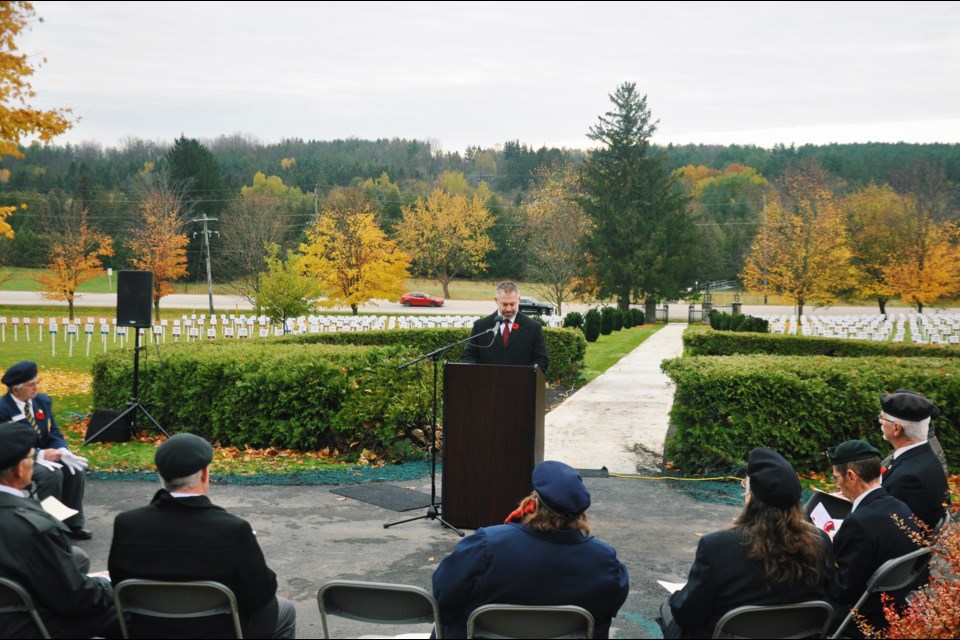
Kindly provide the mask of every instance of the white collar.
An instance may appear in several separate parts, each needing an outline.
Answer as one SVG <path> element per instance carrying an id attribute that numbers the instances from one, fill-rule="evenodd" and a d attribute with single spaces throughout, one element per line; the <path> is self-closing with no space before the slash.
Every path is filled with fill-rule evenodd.
<path id="1" fill-rule="evenodd" d="M 901 455 L 906 452 L 927 443 L 928 442 L 925 440 L 919 442 L 899 448 L 894 450 L 893 454 L 893 458 L 896 459 Z"/>
<path id="2" fill-rule="evenodd" d="M 0 492 L 5 493 L 16 496 L 21 498 L 25 497 L 23 491 L 7 485 L 0 484 Z"/>
<path id="3" fill-rule="evenodd" d="M 882 486 L 878 485 L 870 489 L 869 489 L 856 498 L 856 499 L 853 503 L 851 510 L 851 513 L 856 510 L 856 509 L 865 497 L 871 493 L 881 488 Z"/>

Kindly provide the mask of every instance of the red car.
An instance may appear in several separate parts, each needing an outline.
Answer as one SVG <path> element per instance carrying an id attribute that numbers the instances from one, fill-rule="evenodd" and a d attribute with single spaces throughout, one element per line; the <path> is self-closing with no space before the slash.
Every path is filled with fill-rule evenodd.
<path id="1" fill-rule="evenodd" d="M 445 299 L 420 292 L 414 292 L 403 295 L 400 299 L 400 303 L 405 306 L 423 306 L 436 307 L 444 305 L 444 300 Z"/>

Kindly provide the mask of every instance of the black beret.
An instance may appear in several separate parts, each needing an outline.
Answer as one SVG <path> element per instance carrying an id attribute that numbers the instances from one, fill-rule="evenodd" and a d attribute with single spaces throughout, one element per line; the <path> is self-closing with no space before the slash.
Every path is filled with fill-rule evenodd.
<path id="1" fill-rule="evenodd" d="M 160 445 L 155 454 L 155 463 L 158 471 L 162 478 L 169 480 L 187 477 L 209 465 L 213 459 L 213 448 L 206 440 L 196 435 L 183 433 L 174 435 Z"/>
<path id="2" fill-rule="evenodd" d="M 771 448 L 754 448 L 749 454 L 747 471 L 750 482 L 750 494 L 765 503 L 775 507 L 785 508 L 798 503 L 801 496 L 801 485 L 796 473 L 790 463 L 778 453 Z"/>
<path id="3" fill-rule="evenodd" d="M 939 408 L 921 394 L 905 389 L 898 389 L 894 394 L 886 394 L 881 397 L 881 405 L 884 412 L 893 417 L 909 421 L 918 422 L 928 418 L 937 418 L 941 413 Z"/>
<path id="4" fill-rule="evenodd" d="M 30 425 L 20 422 L 7 422 L 0 424 L 0 470 L 5 470 L 13 467 L 26 457 L 32 448 L 36 448 L 37 440 L 37 433 Z"/>
<path id="5" fill-rule="evenodd" d="M 591 503 L 590 494 L 576 470 L 568 465 L 558 461 L 543 461 L 533 470 L 532 483 L 541 503 L 550 511 L 562 517 L 569 519 L 575 518 L 587 510 Z"/>
<path id="6" fill-rule="evenodd" d="M 879 458 L 880 454 L 879 450 L 867 443 L 861 440 L 850 440 L 828 449 L 828 454 L 829 460 L 832 465 L 837 465 L 849 462 L 875 457 Z"/>
<path id="7" fill-rule="evenodd" d="M 22 361 L 11 366 L 6 371 L 0 380 L 3 384 L 9 387 L 28 382 L 37 377 L 38 373 L 38 368 L 36 363 L 31 361 Z"/>

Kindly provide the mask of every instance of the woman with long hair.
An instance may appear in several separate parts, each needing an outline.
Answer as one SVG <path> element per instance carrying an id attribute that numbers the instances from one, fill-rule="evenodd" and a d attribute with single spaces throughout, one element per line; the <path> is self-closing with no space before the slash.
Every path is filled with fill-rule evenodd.
<path id="1" fill-rule="evenodd" d="M 827 535 L 805 520 L 800 507 L 801 486 L 792 466 L 781 455 L 769 448 L 756 448 L 749 454 L 744 508 L 732 528 L 701 537 L 685 588 L 673 594 L 661 609 L 664 638 L 712 637 L 715 625 L 725 613 L 740 606 L 784 604 L 826 599 L 827 586 L 834 580 L 835 565 L 831 542 Z"/>

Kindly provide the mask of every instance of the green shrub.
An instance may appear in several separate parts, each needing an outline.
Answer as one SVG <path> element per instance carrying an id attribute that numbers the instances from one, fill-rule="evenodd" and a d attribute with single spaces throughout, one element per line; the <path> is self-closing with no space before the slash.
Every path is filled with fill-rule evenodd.
<path id="1" fill-rule="evenodd" d="M 601 315 L 599 311 L 595 309 L 590 309 L 586 314 L 584 320 L 584 326 L 583 330 L 584 336 L 587 342 L 596 342 L 600 336 L 601 330 Z"/>
<path id="2" fill-rule="evenodd" d="M 877 419 L 880 394 L 904 387 L 924 393 L 945 412 L 936 422 L 938 438 L 948 452 L 960 447 L 960 437 L 954 425 L 960 421 L 960 360 L 943 358 L 869 358 L 779 357 L 761 355 L 720 357 L 687 357 L 663 361 L 662 368 L 677 385 L 670 417 L 671 433 L 664 452 L 686 473 L 726 471 L 742 464 L 752 447 L 769 446 L 783 454 L 801 472 L 828 469 L 824 453 L 828 447 L 855 437 L 869 441 L 885 453 L 891 448 L 882 441 Z M 954 468 L 960 464 L 954 455 Z"/>
<path id="3" fill-rule="evenodd" d="M 642 326 L 645 322 L 645 316 L 643 311 L 639 309 L 635 308 L 630 308 L 626 314 L 631 317 L 631 326 Z"/>
<path id="4" fill-rule="evenodd" d="M 691 325 L 684 333 L 683 339 L 686 355 L 727 355 L 750 354 L 793 355 L 819 355 L 849 357 L 872 356 L 921 357 L 942 357 L 953 358 L 960 357 L 960 350 L 956 347 L 933 345 L 919 345 L 846 339 L 754 333 L 714 331 L 705 327 Z"/>
<path id="5" fill-rule="evenodd" d="M 613 331 L 621 331 L 624 327 L 624 321 L 623 312 L 618 308 L 614 308 L 614 313 L 612 314 L 613 320 Z"/>
<path id="6" fill-rule="evenodd" d="M 600 333 L 603 335 L 609 335 L 614 331 L 615 325 L 615 314 L 617 313 L 617 309 L 613 307 L 604 307 L 601 311 L 601 326 Z"/>
<path id="7" fill-rule="evenodd" d="M 563 323 L 563 328 L 582 329 L 584 320 L 582 313 L 573 311 L 565 315 Z"/>

